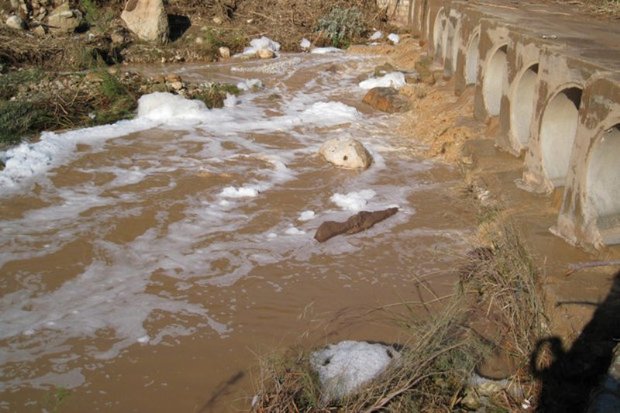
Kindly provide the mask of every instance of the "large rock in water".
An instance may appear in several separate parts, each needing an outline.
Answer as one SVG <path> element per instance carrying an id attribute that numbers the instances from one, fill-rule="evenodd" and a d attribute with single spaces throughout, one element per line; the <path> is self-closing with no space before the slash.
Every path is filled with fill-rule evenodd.
<path id="1" fill-rule="evenodd" d="M 356 169 L 360 168 L 365 169 L 369 167 L 372 162 L 372 158 L 364 146 L 358 141 L 354 139 L 339 139 L 335 138 L 325 142 L 321 147 L 319 153 L 329 162 L 337 166 L 349 169 Z"/>
<path id="2" fill-rule="evenodd" d="M 395 207 L 384 210 L 370 212 L 368 211 L 362 211 L 357 214 L 352 216 L 344 222 L 328 221 L 323 222 L 316 231 L 314 238 L 319 242 L 324 242 L 335 236 L 343 234 L 354 234 L 369 229 L 377 223 L 390 217 L 398 212 L 398 208 Z"/>
<path id="3" fill-rule="evenodd" d="M 126 24 L 128 29 L 137 35 L 140 39 L 151 42 L 162 43 L 167 43 L 169 39 L 169 32 L 168 17 L 165 10 L 163 0 L 129 0 L 121 14 L 121 18 Z"/>
<path id="4" fill-rule="evenodd" d="M 369 90 L 363 99 L 363 102 L 381 111 L 389 113 L 403 112 L 409 109 L 408 101 L 400 95 L 396 89 L 391 87 L 376 87 Z"/>

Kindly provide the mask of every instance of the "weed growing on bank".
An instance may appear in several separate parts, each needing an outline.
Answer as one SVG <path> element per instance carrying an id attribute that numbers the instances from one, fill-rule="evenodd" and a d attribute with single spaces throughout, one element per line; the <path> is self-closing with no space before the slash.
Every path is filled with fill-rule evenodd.
<path id="1" fill-rule="evenodd" d="M 365 31 L 363 15 L 357 7 L 345 8 L 336 7 L 329 12 L 326 16 L 322 17 L 318 20 L 318 30 L 324 31 L 334 47 L 348 47 L 354 39 L 358 37 Z"/>
<path id="2" fill-rule="evenodd" d="M 326 402 L 322 396 L 319 380 L 309 363 L 309 352 L 297 349 L 291 350 L 283 355 L 271 356 L 261 361 L 257 392 L 250 411 L 260 413 L 297 411 L 304 412 L 382 412 L 424 411 L 429 412 L 452 411 L 471 408 L 472 397 L 477 405 L 486 407 L 487 411 L 517 411 L 525 399 L 534 400 L 537 389 L 527 367 L 529 358 L 535 342 L 544 332 L 542 302 L 537 286 L 537 272 L 515 226 L 504 221 L 500 213 L 481 214 L 490 218 L 484 223 L 479 247 L 467 254 L 465 265 L 459 270 L 460 280 L 454 295 L 447 298 L 442 310 L 430 317 L 423 317 L 406 302 L 402 305 L 409 310 L 397 319 L 407 338 L 401 345 L 401 356 L 398 362 L 358 393 L 346 399 Z M 481 396 L 471 382 L 475 372 L 495 354 L 504 351 L 514 359 L 517 367 L 510 377 L 514 386 L 497 390 L 497 394 Z M 475 330 L 474 323 L 492 312 L 494 324 L 499 326 L 498 340 L 490 340 Z"/>
<path id="3" fill-rule="evenodd" d="M 137 106 L 136 91 L 121 81 L 119 77 L 102 70 L 94 73 L 98 80 L 87 87 L 55 88 L 45 89 L 42 85 L 34 85 L 45 77 L 40 71 L 15 71 L 8 75 L 0 76 L 3 94 L 0 98 L 0 144 L 15 144 L 26 138 L 34 136 L 44 130 L 64 129 L 105 124 L 132 117 Z M 26 96 L 11 100 L 24 86 L 36 88 Z M 47 79 L 48 83 L 61 80 Z"/>
<path id="4" fill-rule="evenodd" d="M 212 83 L 206 88 L 199 91 L 192 96 L 193 99 L 202 100 L 209 109 L 218 108 L 222 108 L 224 105 L 224 101 L 229 93 L 230 94 L 236 96 L 240 94 L 241 91 L 234 84 L 218 83 Z"/>

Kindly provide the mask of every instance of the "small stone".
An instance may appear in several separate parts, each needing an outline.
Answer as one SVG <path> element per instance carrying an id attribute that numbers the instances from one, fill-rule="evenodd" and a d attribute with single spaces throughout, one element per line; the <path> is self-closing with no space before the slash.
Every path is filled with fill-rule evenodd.
<path id="1" fill-rule="evenodd" d="M 170 87 L 174 90 L 179 91 L 184 88 L 184 86 L 183 82 L 177 81 L 169 83 Z"/>
<path id="2" fill-rule="evenodd" d="M 246 22 L 247 24 L 251 24 L 255 21 L 252 19 L 247 19 Z"/>
<path id="3" fill-rule="evenodd" d="M 227 47 L 221 47 L 219 48 L 219 52 L 220 56 L 224 59 L 226 59 L 230 58 L 231 54 L 231 52 L 229 48 Z"/>
<path id="4" fill-rule="evenodd" d="M 110 36 L 112 43 L 117 45 L 124 44 L 126 41 L 126 37 L 124 31 L 125 30 L 119 29 L 114 31 L 113 31 Z"/>
<path id="5" fill-rule="evenodd" d="M 224 22 L 223 21 L 220 17 L 214 17 L 212 20 L 214 24 L 220 25 Z"/>
<path id="6" fill-rule="evenodd" d="M 269 59 L 274 58 L 275 54 L 272 50 L 268 49 L 259 49 L 257 53 L 257 56 L 262 59 Z"/>
<path id="7" fill-rule="evenodd" d="M 165 81 L 168 83 L 178 82 L 182 82 L 182 77 L 177 74 L 172 73 L 165 76 Z"/>
<path id="8" fill-rule="evenodd" d="M 196 36 L 195 43 L 198 44 L 202 44 L 204 43 L 204 39 L 202 37 L 198 36 L 197 38 Z"/>
<path id="9" fill-rule="evenodd" d="M 32 31 L 36 36 L 41 37 L 45 36 L 46 35 L 46 31 L 44 27 L 45 26 L 36 26 Z"/>
<path id="10" fill-rule="evenodd" d="M 9 17 L 6 21 L 6 25 L 10 28 L 17 30 L 24 30 L 25 28 L 25 24 L 24 20 L 20 17 L 16 15 L 14 15 Z"/>

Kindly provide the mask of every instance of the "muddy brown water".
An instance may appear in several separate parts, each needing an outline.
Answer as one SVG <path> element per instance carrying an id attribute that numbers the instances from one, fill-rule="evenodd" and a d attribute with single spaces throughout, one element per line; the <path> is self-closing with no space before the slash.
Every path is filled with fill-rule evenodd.
<path id="1" fill-rule="evenodd" d="M 460 177 L 455 169 L 413 157 L 412 143 L 394 134 L 400 115 L 386 116 L 362 106 L 359 78 L 371 72 L 376 62 L 372 58 L 352 55 L 290 55 L 272 61 L 152 68 L 143 71 L 179 72 L 185 79 L 241 81 L 258 77 L 265 87 L 247 92 L 223 109 L 210 111 L 159 95 L 136 119 L 113 127 L 45 135 L 23 158 L 1 172 L 0 243 L 0 411 L 83 411 L 158 412 L 238 411 L 247 409 L 253 394 L 259 357 L 292 344 L 319 345 L 344 339 L 403 341 L 406 335 L 381 308 L 405 301 L 427 300 L 453 292 L 455 271 L 468 248 L 476 216 L 460 191 Z M 328 164 L 317 155 L 320 144 L 328 138 L 350 136 L 363 141 L 373 155 L 375 163 L 365 172 L 341 170 Z M 312 237 L 323 220 L 344 220 L 359 210 L 376 210 L 398 205 L 399 213 L 364 233 L 334 238 L 320 245 Z"/>

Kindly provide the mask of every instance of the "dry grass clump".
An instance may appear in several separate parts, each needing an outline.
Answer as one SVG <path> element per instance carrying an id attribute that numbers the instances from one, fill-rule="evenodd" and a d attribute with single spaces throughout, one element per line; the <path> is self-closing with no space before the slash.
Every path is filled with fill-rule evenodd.
<path id="1" fill-rule="evenodd" d="M 477 293 L 478 306 L 495 315 L 496 320 L 504 326 L 505 338 L 522 363 L 526 363 L 538 338 L 542 335 L 545 325 L 543 302 L 537 286 L 537 271 L 532 262 L 531 256 L 524 245 L 518 231 L 513 223 L 504 221 L 497 209 L 493 207 L 483 208 L 482 217 L 492 220 L 483 225 L 484 232 L 481 236 L 486 246 L 475 250 L 476 254 L 470 255 L 470 262 L 466 271 L 462 273 L 467 288 Z"/>

